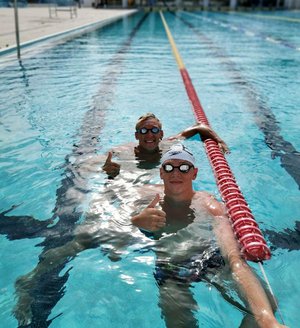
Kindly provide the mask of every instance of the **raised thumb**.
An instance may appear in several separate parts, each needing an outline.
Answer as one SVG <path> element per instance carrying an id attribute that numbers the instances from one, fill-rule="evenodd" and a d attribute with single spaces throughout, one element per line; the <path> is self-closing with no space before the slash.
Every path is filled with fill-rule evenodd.
<path id="1" fill-rule="evenodd" d="M 112 152 L 110 152 L 112 151 L 108 152 L 108 154 L 107 158 L 105 162 L 105 165 L 111 163 L 112 156 Z"/>
<path id="2" fill-rule="evenodd" d="M 155 197 L 147 207 L 148 208 L 154 208 L 156 206 L 160 199 L 160 195 L 157 193 Z"/>

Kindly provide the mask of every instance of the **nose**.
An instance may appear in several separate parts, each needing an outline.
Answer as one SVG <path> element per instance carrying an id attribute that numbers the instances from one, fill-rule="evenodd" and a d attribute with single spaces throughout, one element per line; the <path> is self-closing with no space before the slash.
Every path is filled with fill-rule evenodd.
<path id="1" fill-rule="evenodd" d="M 174 176 L 178 176 L 176 175 L 180 176 L 181 174 L 180 170 L 178 169 L 180 168 L 175 167 L 177 168 L 173 168 L 175 169 L 170 173 Z"/>
<path id="2" fill-rule="evenodd" d="M 148 130 L 146 134 L 144 134 L 145 137 L 149 137 L 148 136 L 152 138 L 156 137 L 157 135 L 158 134 L 154 134 L 151 130 Z"/>
<path id="3" fill-rule="evenodd" d="M 150 128 L 146 133 L 146 134 L 150 133 L 151 135 L 155 135 L 154 134 L 151 130 Z"/>

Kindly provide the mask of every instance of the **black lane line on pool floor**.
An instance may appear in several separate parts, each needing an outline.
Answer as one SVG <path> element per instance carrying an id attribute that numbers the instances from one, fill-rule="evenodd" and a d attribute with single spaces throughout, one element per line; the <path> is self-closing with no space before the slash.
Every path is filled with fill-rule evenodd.
<path id="1" fill-rule="evenodd" d="M 66 156 L 65 161 L 66 166 L 61 184 L 56 193 L 56 202 L 52 218 L 45 221 L 41 221 L 29 216 L 11 216 L 5 215 L 13 209 L 0 213 L 0 233 L 6 235 L 9 240 L 32 238 L 45 237 L 45 240 L 36 246 L 44 246 L 43 251 L 38 258 L 41 260 L 45 251 L 64 245 L 73 238 L 73 233 L 77 223 L 85 213 L 78 211 L 83 199 L 70 198 L 70 191 L 75 188 L 80 190 L 84 194 L 88 192 L 87 185 L 87 181 L 82 181 L 80 174 L 80 166 L 87 164 L 99 149 L 99 136 L 104 124 L 103 119 L 106 111 L 111 103 L 114 92 L 114 88 L 118 77 L 121 72 L 121 65 L 131 46 L 134 37 L 150 13 L 146 13 L 138 22 L 131 32 L 129 36 L 112 59 L 108 69 L 104 75 L 103 82 L 94 101 L 94 107 L 86 112 L 82 125 L 79 132 L 80 140 L 74 147 L 71 154 Z M 64 295 L 65 289 L 64 285 L 68 279 L 70 269 L 61 276 L 59 275 L 65 266 L 71 259 L 66 259 L 56 267 L 44 274 L 42 274 L 40 278 L 30 290 L 30 295 L 33 299 L 31 306 L 32 316 L 32 320 L 30 324 L 21 325 L 18 327 L 48 327 L 55 318 L 48 320 L 47 319 L 55 305 Z M 78 165 L 75 165 L 70 162 L 70 158 L 75 158 Z M 53 224 L 53 219 L 58 219 L 57 223 Z"/>
<path id="2" fill-rule="evenodd" d="M 300 190 L 300 152 L 294 147 L 292 143 L 286 140 L 281 136 L 278 121 L 272 111 L 260 98 L 253 85 L 243 78 L 243 77 L 233 61 L 225 55 L 224 49 L 220 48 L 198 30 L 193 24 L 181 17 L 173 13 L 171 13 L 175 16 L 191 29 L 200 39 L 200 41 L 208 44 L 212 52 L 228 70 L 233 75 L 232 77 L 233 81 L 239 81 L 238 83 L 234 82 L 234 84 L 243 87 L 240 91 L 246 90 L 245 98 L 248 103 L 248 107 L 254 115 L 254 121 L 263 134 L 266 145 L 272 150 L 271 154 L 272 160 L 279 156 L 281 163 L 281 165 L 297 184 Z"/>
<path id="3" fill-rule="evenodd" d="M 273 36 L 272 35 L 260 32 L 257 32 L 248 28 L 245 28 L 240 24 L 229 22 L 225 20 L 218 18 L 209 18 L 204 16 L 200 16 L 196 14 L 193 14 L 182 11 L 182 13 L 196 19 L 200 20 L 204 20 L 210 23 L 212 23 L 220 28 L 227 28 L 233 32 L 240 33 L 242 33 L 249 37 L 255 37 L 272 44 L 272 45 L 276 45 L 277 44 L 281 46 L 295 50 L 300 51 L 300 48 L 288 41 L 284 39 Z M 217 13 L 220 15 L 228 15 L 225 13 Z"/>
<path id="4" fill-rule="evenodd" d="M 283 161 L 287 161 L 287 165 L 294 160 L 294 156 L 296 156 L 296 163 L 298 163 L 293 169 L 292 171 L 297 170 L 297 165 L 299 165 L 299 153 L 290 143 L 285 141 L 280 135 L 280 129 L 274 115 L 271 110 L 264 105 L 262 105 L 263 109 L 262 115 L 264 119 L 261 121 L 259 119 L 260 115 L 259 114 L 256 122 L 259 127 L 262 122 L 262 126 L 260 129 L 265 135 L 265 140 L 269 148 L 273 150 L 273 146 L 277 150 L 283 148 L 287 143 L 288 152 L 285 158 L 280 159 Z M 263 235 L 267 236 L 268 240 L 271 244 L 271 251 L 278 249 L 286 249 L 290 251 L 295 250 L 300 250 L 300 221 L 295 221 L 295 225 L 294 230 L 287 228 L 280 232 L 273 231 L 268 229 L 262 231 Z M 247 81 L 241 80 L 240 72 L 232 61 L 226 58 L 226 61 L 222 63 L 228 66 L 228 69 L 235 74 L 234 79 L 238 78 L 242 81 L 240 84 L 249 88 L 250 95 L 253 99 L 257 101 L 256 93 L 252 86 Z M 224 60 L 224 54 L 216 45 L 212 45 L 216 50 L 217 55 L 220 59 Z M 276 139 L 279 139 L 279 144 L 276 148 L 272 145 L 272 141 L 276 144 Z M 294 178 L 292 173 L 291 175 L 298 184 L 299 187 L 299 175 Z M 207 39 L 205 36 L 201 35 L 206 42 L 212 43 L 212 41 Z M 195 32 L 200 34 L 198 30 L 193 26 L 190 27 L 197 30 Z M 272 134 L 275 130 L 275 137 L 272 139 Z M 274 131 L 271 129 L 275 126 Z M 273 151 L 272 154 L 272 159 L 273 158 Z M 270 117 L 270 122 L 268 121 Z M 263 122 L 266 121 L 266 124 Z"/>

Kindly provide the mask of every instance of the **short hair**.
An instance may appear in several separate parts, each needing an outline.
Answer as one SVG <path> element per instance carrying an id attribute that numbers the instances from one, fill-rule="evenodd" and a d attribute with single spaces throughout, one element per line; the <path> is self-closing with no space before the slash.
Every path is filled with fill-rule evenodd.
<path id="1" fill-rule="evenodd" d="M 160 121 L 154 114 L 149 112 L 150 113 L 147 113 L 140 117 L 139 118 L 136 124 L 136 130 L 138 130 L 141 124 L 147 120 L 150 119 L 155 119 L 157 122 L 160 129 L 162 128 L 162 125 Z"/>

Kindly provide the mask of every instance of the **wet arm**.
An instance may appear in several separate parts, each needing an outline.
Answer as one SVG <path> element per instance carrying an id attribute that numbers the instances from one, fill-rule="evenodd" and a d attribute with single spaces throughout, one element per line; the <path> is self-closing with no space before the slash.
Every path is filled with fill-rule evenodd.
<path id="1" fill-rule="evenodd" d="M 98 174 L 102 169 L 108 176 L 108 177 L 112 178 L 116 177 L 119 173 L 120 169 L 120 165 L 116 162 L 112 161 L 113 151 L 110 151 L 107 155 L 97 154 L 88 155 L 84 156 L 79 156 L 75 162 L 71 163 L 71 170 L 76 172 L 81 178 L 85 179 L 93 174 Z"/>
<path id="2" fill-rule="evenodd" d="M 211 139 L 217 142 L 219 146 L 220 149 L 225 153 L 229 153 L 229 149 L 225 142 L 219 137 L 215 131 L 208 126 L 199 122 L 198 123 L 182 131 L 176 135 L 169 138 L 169 139 L 173 140 L 174 139 L 185 139 L 190 138 L 197 134 L 198 132 L 203 142 L 207 139 Z"/>
<path id="3" fill-rule="evenodd" d="M 263 328 L 270 328 L 285 327 L 278 323 L 273 313 L 272 307 L 262 286 L 257 278 L 247 263 L 241 256 L 239 247 L 232 230 L 230 222 L 226 216 L 216 217 L 218 221 L 216 225 L 215 233 L 221 247 L 222 254 L 228 262 L 231 268 L 232 276 L 236 283 L 242 296 L 246 301 L 251 310 L 258 325 Z"/>

